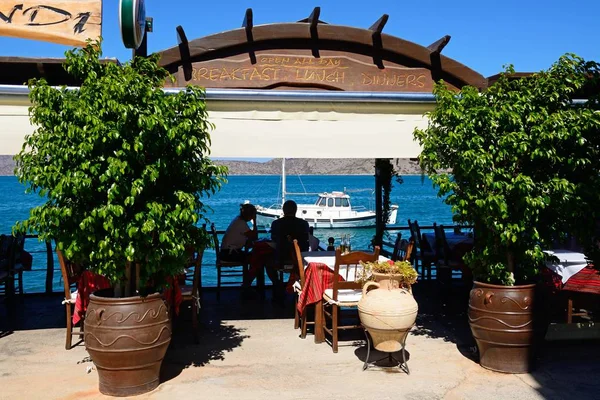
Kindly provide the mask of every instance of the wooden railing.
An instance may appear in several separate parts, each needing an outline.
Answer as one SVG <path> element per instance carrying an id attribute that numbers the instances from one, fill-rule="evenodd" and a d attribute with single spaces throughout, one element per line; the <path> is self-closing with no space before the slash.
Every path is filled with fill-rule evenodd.
<path id="1" fill-rule="evenodd" d="M 45 289 L 45 293 L 49 294 L 53 293 L 53 283 L 55 267 L 54 258 L 54 252 L 52 244 L 50 242 L 46 242 L 46 266 Z M 396 236 L 395 233 L 402 232 L 404 237 L 404 231 L 410 231 L 409 226 L 389 226 L 384 229 L 391 234 L 394 239 L 393 241 L 384 240 L 381 250 L 381 254 L 390 257 L 393 251 Z M 421 231 L 430 231 L 434 229 L 433 225 L 420 226 Z M 264 234 L 271 232 L 264 229 L 259 229 L 257 233 Z M 26 238 L 37 239 L 38 235 L 26 235 Z M 218 230 L 217 234 L 221 235 L 226 232 L 223 230 Z M 41 253 L 45 250 L 39 250 L 37 251 L 33 251 L 30 253 Z M 444 227 L 447 229 L 452 229 L 455 227 L 450 225 Z M 406 235 L 407 240 L 410 235 Z"/>

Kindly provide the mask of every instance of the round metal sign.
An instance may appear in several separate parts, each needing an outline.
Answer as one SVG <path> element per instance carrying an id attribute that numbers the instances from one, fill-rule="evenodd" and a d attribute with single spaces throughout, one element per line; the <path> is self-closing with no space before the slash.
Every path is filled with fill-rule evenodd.
<path id="1" fill-rule="evenodd" d="M 122 39 L 125 47 L 129 48 L 136 49 L 141 45 L 144 35 L 146 22 L 145 5 L 144 0 L 120 0 L 119 17 Z"/>

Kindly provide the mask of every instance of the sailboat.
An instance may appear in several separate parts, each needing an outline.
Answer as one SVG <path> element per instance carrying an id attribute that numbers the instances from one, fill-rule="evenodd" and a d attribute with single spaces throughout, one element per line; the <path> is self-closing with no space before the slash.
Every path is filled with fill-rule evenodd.
<path id="1" fill-rule="evenodd" d="M 344 187 L 344 191 L 338 191 L 315 193 L 317 197 L 316 201 L 312 204 L 298 204 L 298 209 L 296 216 L 305 220 L 313 227 L 321 229 L 326 228 L 332 229 L 339 228 L 375 227 L 376 214 L 374 210 L 369 210 L 362 206 L 352 207 L 349 192 Z M 265 227 L 270 227 L 273 221 L 283 216 L 282 205 L 286 200 L 286 195 L 300 194 L 305 195 L 311 193 L 286 193 L 286 186 L 285 158 L 282 161 L 282 194 L 281 203 L 272 205 L 268 207 L 257 205 L 257 225 Z M 387 222 L 389 224 L 395 224 L 397 215 L 398 205 L 392 205 L 390 215 Z"/>

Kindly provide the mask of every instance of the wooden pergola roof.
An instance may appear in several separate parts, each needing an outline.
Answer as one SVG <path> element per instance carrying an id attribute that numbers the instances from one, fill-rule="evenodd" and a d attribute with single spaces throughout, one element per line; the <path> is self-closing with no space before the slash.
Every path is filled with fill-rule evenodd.
<path id="1" fill-rule="evenodd" d="M 304 56 L 316 60 L 325 59 L 342 55 L 358 62 L 353 64 L 353 69 L 369 70 L 369 63 L 372 70 L 385 71 L 389 68 L 419 69 L 428 71 L 428 80 L 435 81 L 442 79 L 456 88 L 469 85 L 482 89 L 487 86 L 487 79 L 475 71 L 441 53 L 451 36 L 444 36 L 428 46 L 423 46 L 382 32 L 389 16 L 384 15 L 368 29 L 347 26 L 327 24 L 319 20 L 320 10 L 317 6 L 310 17 L 297 22 L 268 24 L 253 26 L 252 9 L 247 9 L 242 27 L 193 40 L 188 42 L 182 27 L 178 27 L 179 45 L 160 52 L 160 64 L 174 74 L 179 72 L 177 85 L 180 86 L 191 79 L 193 65 L 211 64 L 211 68 L 221 68 L 224 64 L 216 64 L 216 60 L 227 61 L 243 64 L 246 69 L 261 64 L 261 54 L 271 54 L 276 51 L 280 55 Z M 301 87 L 313 86 L 317 88 L 336 90 L 353 90 L 346 85 L 314 84 L 302 84 L 295 79 L 281 79 L 264 86 L 251 85 L 252 88 Z M 208 80 L 206 87 L 219 87 L 219 83 L 227 87 L 244 88 L 248 82 L 238 82 L 238 87 L 224 80 L 212 83 Z M 360 87 L 359 91 L 369 91 L 368 88 Z M 385 88 L 390 92 L 399 88 Z M 429 92 L 432 85 L 428 85 Z"/>

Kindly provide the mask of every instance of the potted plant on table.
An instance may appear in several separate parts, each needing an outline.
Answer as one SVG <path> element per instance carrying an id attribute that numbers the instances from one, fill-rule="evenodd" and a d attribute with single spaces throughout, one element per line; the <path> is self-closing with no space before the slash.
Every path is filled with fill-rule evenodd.
<path id="1" fill-rule="evenodd" d="M 492 85 L 482 92 L 466 86 L 459 93 L 449 90 L 442 81 L 435 86 L 436 109 L 428 114 L 429 122 L 427 129 L 414 131 L 422 147 L 421 165 L 452 209 L 455 222 L 473 225 L 475 234 L 474 249 L 463 258 L 473 271 L 475 282 L 470 294 L 469 323 L 478 346 L 481 366 L 501 372 L 524 373 L 531 369 L 536 335 L 534 320 L 537 299 L 535 289 L 539 270 L 544 264 L 543 248 L 550 248 L 552 239 L 566 232 L 575 233 L 592 249 L 593 228 L 600 191 L 600 119 L 598 115 L 598 98 L 593 96 L 586 102 L 573 102 L 574 98 L 586 95 L 591 87 L 597 93 L 600 74 L 598 64 L 584 61 L 576 56 L 564 56 L 548 70 L 524 78 L 514 76 L 512 66 Z"/>
<path id="2" fill-rule="evenodd" d="M 89 43 L 85 48 L 67 51 L 64 68 L 82 84 L 78 89 L 50 87 L 44 79 L 30 81 L 31 120 L 36 132 L 26 137 L 22 150 L 16 157 L 16 173 L 21 183 L 47 200 L 44 204 L 31 210 L 29 219 L 16 224 L 15 231 L 38 233 L 40 240 L 54 240 L 66 257 L 108 278 L 114 289 L 92 295 L 85 322 L 85 344 L 99 372 L 101 393 L 121 396 L 143 393 L 157 387 L 160 366 L 171 338 L 169 313 L 159 293 L 170 277 L 180 274 L 187 258 L 186 247 L 201 248 L 209 244 L 208 234 L 195 226 L 204 218 L 205 207 L 203 197 L 217 191 L 224 181 L 225 168 L 217 166 L 207 157 L 210 141 L 204 93 L 199 87 L 188 87 L 177 94 L 167 95 L 161 90 L 169 72 L 157 66 L 158 56 L 139 58 L 123 65 L 100 61 L 100 43 Z"/>

